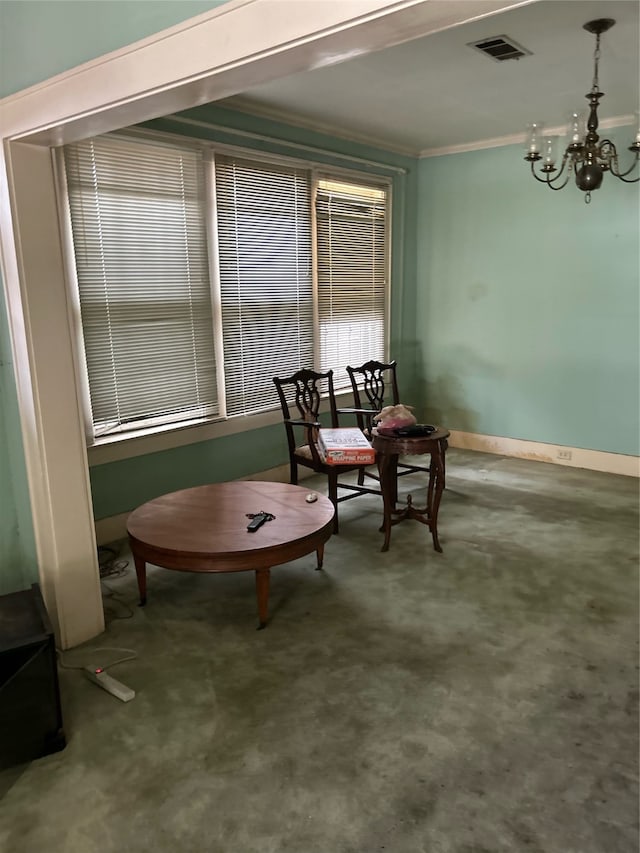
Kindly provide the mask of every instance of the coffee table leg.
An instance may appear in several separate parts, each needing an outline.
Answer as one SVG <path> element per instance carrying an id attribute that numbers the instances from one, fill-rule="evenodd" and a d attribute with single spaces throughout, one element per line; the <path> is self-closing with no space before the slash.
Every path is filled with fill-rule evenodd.
<path id="1" fill-rule="evenodd" d="M 317 563 L 316 570 L 322 570 L 323 564 L 324 544 L 319 546 L 316 550 L 317 558 Z"/>
<path id="2" fill-rule="evenodd" d="M 137 578 L 140 599 L 139 606 L 144 606 L 146 603 L 146 561 L 142 558 L 134 554 L 134 561 Z"/>
<path id="3" fill-rule="evenodd" d="M 256 587 L 259 621 L 258 630 L 265 628 L 268 620 L 268 605 L 269 595 L 270 569 L 259 569 L 255 571 L 256 579 Z"/>

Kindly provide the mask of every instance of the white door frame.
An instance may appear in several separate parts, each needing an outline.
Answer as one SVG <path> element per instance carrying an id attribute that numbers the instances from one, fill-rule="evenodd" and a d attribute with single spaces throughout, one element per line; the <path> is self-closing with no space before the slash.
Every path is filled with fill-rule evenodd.
<path id="1" fill-rule="evenodd" d="M 484 0 L 234 0 L 211 11 L 57 76 L 0 101 L 0 207 L 2 274 L 7 304 L 40 581 L 62 648 L 72 647 L 102 632 L 104 625 L 84 431 L 75 376 L 70 314 L 67 299 L 56 203 L 52 147 L 141 122 L 238 93 L 257 83 L 331 64 L 529 3 Z"/>

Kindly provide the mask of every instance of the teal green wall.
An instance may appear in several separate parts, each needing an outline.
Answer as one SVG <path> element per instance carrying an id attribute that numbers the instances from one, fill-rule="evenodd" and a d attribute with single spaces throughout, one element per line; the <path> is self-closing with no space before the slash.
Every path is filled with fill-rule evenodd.
<path id="1" fill-rule="evenodd" d="M 20 428 L 19 414 L 7 317 L 4 300 L 0 299 L 0 595 L 27 587 L 38 579 L 37 561 L 26 474 L 24 454 Z"/>
<path id="2" fill-rule="evenodd" d="M 419 373 L 424 377 L 423 393 L 432 419 L 460 430 L 636 455 L 639 439 L 639 185 L 625 185 L 608 175 L 588 206 L 573 183 L 557 193 L 533 181 L 519 147 L 514 146 L 421 160 L 419 170 L 417 322 L 422 342 Z M 626 162 L 629 129 L 617 133 Z"/>
<path id="3" fill-rule="evenodd" d="M 119 461 L 93 467 L 90 471 L 95 515 L 97 519 L 128 511 L 158 495 L 188 487 L 213 482 L 221 482 L 249 475 L 286 461 L 284 429 L 279 425 L 258 430 Z"/>
<path id="4" fill-rule="evenodd" d="M 391 333 L 391 355 L 400 362 L 403 393 L 411 396 L 416 385 L 415 367 L 415 257 L 417 160 L 386 152 L 211 105 L 180 114 L 203 124 L 188 127 L 188 134 L 253 149 L 292 156 L 377 174 L 386 174 L 393 179 L 393 223 Z M 91 467 L 90 473 L 95 517 L 99 519 L 130 510 L 145 501 L 165 492 L 203 483 L 232 479 L 289 463 L 284 428 L 278 425 L 236 435 L 111 463 Z M 185 125 L 166 117 L 145 125 L 164 131 L 185 133 Z M 233 129 L 251 132 L 278 139 L 272 143 L 240 136 Z M 373 160 L 381 165 L 365 166 L 340 158 L 339 154 Z M 223 131 L 204 126 L 205 122 L 229 128 Z M 313 146 L 314 152 L 296 148 L 295 144 Z M 406 174 L 400 174 L 384 166 L 406 170 Z M 274 388 L 273 404 L 278 405 Z"/>
<path id="5" fill-rule="evenodd" d="M 6 96 L 109 52 L 118 49 L 222 4 L 226 0 L 0 0 L 0 96 Z"/>

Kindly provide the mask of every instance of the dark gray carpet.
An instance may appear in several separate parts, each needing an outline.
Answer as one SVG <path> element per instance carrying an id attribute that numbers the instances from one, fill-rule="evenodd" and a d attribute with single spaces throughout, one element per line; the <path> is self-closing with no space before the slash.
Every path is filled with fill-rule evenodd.
<path id="1" fill-rule="evenodd" d="M 135 700 L 124 705 L 67 668 L 60 671 L 67 749 L 3 774 L 0 810 L 0 848 L 8 853 L 160 853 L 373 853 L 638 853 L 638 482 L 634 479 L 462 451 L 451 451 L 439 523 L 444 554 L 435 554 L 427 528 L 409 520 L 393 529 L 390 552 L 381 555 L 380 502 L 371 496 L 341 504 L 341 534 L 327 542 L 324 571 L 317 573 L 313 555 L 272 571 L 271 625 L 257 632 L 253 574 L 195 575 L 150 569 L 147 608 L 137 609 L 134 570 L 106 582 L 118 597 L 105 599 L 109 628 L 102 638 L 65 654 L 67 663 L 108 662 L 119 654 L 89 650 L 102 645 L 136 649 L 139 659 L 114 667 L 112 674 L 138 691 Z M 401 492 L 421 495 L 419 477 L 403 478 Z"/>

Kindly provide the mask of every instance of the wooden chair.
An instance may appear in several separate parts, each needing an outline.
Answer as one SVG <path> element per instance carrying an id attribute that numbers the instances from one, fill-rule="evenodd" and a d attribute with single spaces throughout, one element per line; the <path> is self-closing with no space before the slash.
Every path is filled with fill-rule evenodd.
<path id="1" fill-rule="evenodd" d="M 395 360 L 388 363 L 371 360 L 358 367 L 345 366 L 351 382 L 355 408 L 348 409 L 340 408 L 338 414 L 355 414 L 358 426 L 369 438 L 373 427 L 373 419 L 385 406 L 396 405 L 401 402 L 399 394 L 397 378 L 397 364 Z M 398 463 L 397 477 L 419 472 L 429 473 L 429 468 L 418 464 Z M 377 474 L 364 470 L 358 474 L 358 484 L 363 485 L 365 476 L 380 480 Z"/>
<path id="2" fill-rule="evenodd" d="M 338 504 L 361 494 L 381 494 L 380 490 L 364 486 L 364 465 L 328 465 L 322 459 L 317 447 L 318 430 L 324 425 L 320 421 L 320 406 L 322 397 L 327 397 L 330 409 L 330 427 L 335 428 L 340 427 L 333 383 L 333 371 L 320 373 L 307 369 L 303 369 L 286 378 L 274 377 L 273 381 L 276 387 L 282 411 L 287 440 L 290 465 L 290 483 L 296 485 L 298 481 L 298 466 L 301 465 L 326 476 L 328 480 L 328 496 L 335 508 L 333 531 L 339 533 Z M 358 485 L 341 482 L 339 476 L 352 471 L 358 471 Z M 338 489 L 347 490 L 347 494 L 338 496 Z"/>

